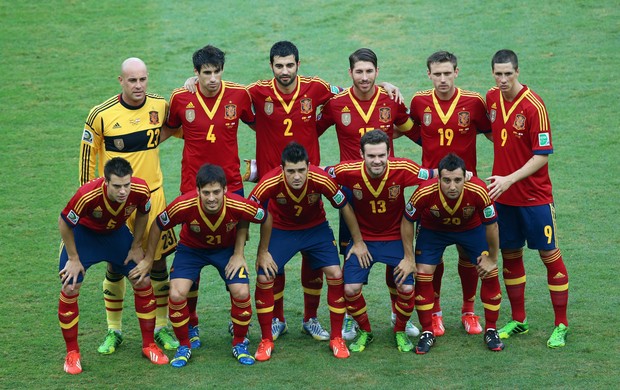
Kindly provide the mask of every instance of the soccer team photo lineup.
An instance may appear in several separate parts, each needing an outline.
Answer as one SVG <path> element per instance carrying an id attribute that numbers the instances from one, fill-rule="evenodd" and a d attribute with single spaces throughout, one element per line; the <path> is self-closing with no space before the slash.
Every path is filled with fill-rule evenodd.
<path id="1" fill-rule="evenodd" d="M 460 320 L 465 334 L 480 338 L 480 348 L 507 354 L 530 329 L 525 304 L 524 246 L 536 253 L 546 271 L 547 290 L 532 287 L 534 294 L 550 295 L 549 336 L 543 348 L 564 348 L 567 338 L 568 275 L 556 233 L 556 213 L 548 165 L 553 149 L 552 128 L 543 98 L 519 80 L 519 50 L 499 49 L 489 60 L 489 88 L 485 96 L 456 85 L 459 69 L 456 55 L 447 51 L 429 52 L 425 68 L 430 84 L 408 99 L 397 86 L 379 76 L 379 61 L 373 49 L 362 47 L 348 55 L 351 86 L 336 86 L 319 77 L 299 75 L 300 54 L 294 42 L 279 41 L 270 46 L 268 78 L 246 85 L 226 80 L 224 49 L 208 44 L 191 54 L 194 72 L 165 98 L 148 90 L 150 75 L 146 62 L 136 57 L 118 58 L 119 92 L 93 107 L 87 115 L 79 146 L 78 187 L 65 205 L 59 205 L 58 229 L 60 234 L 58 318 L 66 349 L 63 370 L 76 375 L 103 361 L 82 359 L 78 337 L 80 288 L 90 266 L 105 262 L 107 269 L 101 282 L 107 328 L 102 330 L 98 354 L 111 355 L 121 348 L 135 349 L 136 363 L 186 367 L 205 344 L 197 311 L 202 268 L 212 265 L 223 282 L 216 287 L 229 293 L 230 308 L 228 322 L 230 364 L 252 365 L 278 359 L 278 339 L 293 328 L 316 341 L 316 350 L 333 354 L 333 359 L 355 359 L 355 354 L 373 354 L 372 342 L 390 343 L 398 354 L 429 354 L 445 333 L 441 291 L 445 263 L 457 265 L 462 297 Z M 372 272 L 384 274 L 393 341 L 375 337 L 368 312 L 377 309 L 364 291 Z M 123 327 L 136 327 L 133 321 L 122 322 L 127 287 L 133 288 L 135 312 L 141 337 L 140 350 L 127 342 Z M 181 159 L 179 191 L 166 197 L 160 158 Z M 493 148 L 492 175 L 478 178 L 476 142 L 479 137 Z M 302 317 L 287 322 L 284 298 L 291 291 L 303 291 Z M 240 156 L 239 144 L 248 140 L 238 135 L 240 125 L 250 127 L 256 146 L 254 156 Z M 320 136 L 334 132 L 339 155 L 321 156 Z M 394 148 L 396 138 L 421 150 L 421 161 L 414 161 Z M 285 266 L 301 257 L 300 285 L 286 282 Z M 182 143 L 182 156 L 164 156 L 159 147 L 161 143 Z M 319 308 L 322 299 L 327 302 L 327 315 L 320 319 Z M 444 256 L 445 249 L 454 245 L 457 259 Z M 500 310 L 510 314 L 509 321 L 499 324 Z M 338 213 L 338 224 L 331 223 L 327 214 Z M 474 306 L 478 298 L 484 310 L 477 313 Z"/>

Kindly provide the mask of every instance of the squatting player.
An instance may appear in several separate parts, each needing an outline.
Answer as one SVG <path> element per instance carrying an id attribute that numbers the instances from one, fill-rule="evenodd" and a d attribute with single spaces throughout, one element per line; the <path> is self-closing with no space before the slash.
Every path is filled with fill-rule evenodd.
<path id="1" fill-rule="evenodd" d="M 400 229 L 402 214 L 404 210 L 404 191 L 406 187 L 419 185 L 425 180 L 433 176 L 432 172 L 421 168 L 411 160 L 389 157 L 389 136 L 379 129 L 367 132 L 360 140 L 361 155 L 364 160 L 343 162 L 328 169 L 338 183 L 351 189 L 353 195 L 351 200 L 363 239 L 370 253 L 371 258 L 361 258 L 352 253 L 344 265 L 345 297 L 348 311 L 358 323 L 359 328 L 356 339 L 348 346 L 352 352 L 362 352 L 374 339 L 367 312 L 367 307 L 362 291 L 363 284 L 367 283 L 370 269 L 378 261 L 394 268 L 394 281 L 397 285 L 398 296 L 395 304 L 397 317 L 393 328 L 396 344 L 399 351 L 408 352 L 413 350 L 413 345 L 405 331 L 406 324 L 409 320 L 414 307 L 414 295 L 412 271 L 414 264 L 405 264 Z"/>
<path id="2" fill-rule="evenodd" d="M 410 262 L 414 260 L 414 251 L 412 246 L 414 235 L 413 221 L 419 221 L 419 228 L 415 245 L 416 283 L 415 287 L 416 307 L 423 331 L 416 348 L 416 354 L 424 354 L 428 352 L 435 341 L 432 316 L 435 297 L 433 280 L 436 269 L 441 260 L 446 247 L 454 244 L 461 245 L 462 257 L 470 262 L 482 280 L 481 294 L 485 315 L 485 329 L 484 340 L 490 350 L 501 351 L 504 347 L 496 330 L 496 326 L 501 300 L 501 291 L 498 277 L 497 260 L 499 252 L 499 240 L 496 211 L 487 191 L 485 183 L 475 176 L 466 182 L 466 166 L 464 160 L 451 152 L 438 163 L 439 176 L 424 183 L 414 192 L 406 206 L 401 226 L 401 232 L 404 248 L 405 258 Z"/>
<path id="3" fill-rule="evenodd" d="M 437 167 L 440 160 L 449 153 L 454 153 L 463 158 L 468 169 L 476 175 L 477 158 L 476 153 L 476 143 L 477 135 L 482 133 L 490 139 L 491 126 L 486 114 L 486 105 L 480 93 L 465 90 L 454 86 L 459 72 L 456 55 L 445 51 L 439 51 L 430 55 L 427 60 L 427 74 L 433 85 L 433 89 L 417 92 L 411 100 L 409 113 L 416 125 L 412 131 L 405 134 L 411 139 L 422 146 L 422 165 L 428 167 Z M 465 252 L 457 244 L 457 250 L 459 254 L 458 271 L 461 281 L 463 296 L 463 302 L 461 310 L 461 321 L 468 334 L 478 334 L 483 331 L 474 310 L 478 279 L 476 268 L 470 263 Z M 440 290 L 444 267 L 443 260 L 437 266 L 433 279 L 435 294 L 435 301 L 432 318 L 435 337 L 442 336 L 445 331 L 440 303 Z"/>
<path id="4" fill-rule="evenodd" d="M 79 312 L 78 301 L 80 288 L 85 274 L 89 267 L 105 260 L 114 272 L 125 276 L 141 262 L 143 255 L 141 244 L 146 228 L 150 206 L 150 192 L 148 186 L 144 180 L 132 176 L 133 171 L 130 164 L 119 156 L 109 160 L 105 165 L 102 177 L 91 181 L 80 187 L 60 214 L 58 224 L 62 240 L 59 264 L 59 274 L 62 284 L 58 307 L 58 316 L 61 329 L 66 345 L 67 353 L 63 369 L 70 374 L 78 374 L 82 372 L 78 335 Z M 135 308 L 142 336 L 142 354 L 155 364 L 168 364 L 168 358 L 155 343 L 153 335 L 155 324 L 155 299 L 149 276 L 145 277 L 138 281 L 130 278 L 134 290 Z M 129 217 L 136 213 L 133 236 L 125 223 Z"/>
<path id="5" fill-rule="evenodd" d="M 271 327 L 273 315 L 274 295 L 273 288 L 275 275 L 283 272 L 285 266 L 295 254 L 301 251 L 306 255 L 311 267 L 325 273 L 328 287 L 327 296 L 331 322 L 330 347 L 336 358 L 349 358 L 349 352 L 345 343 L 341 336 L 341 329 L 345 311 L 344 289 L 339 257 L 333 233 L 326 219 L 321 196 L 326 197 L 333 206 L 341 210 L 357 245 L 355 249 L 362 257 L 367 255 L 354 214 L 344 195 L 337 185 L 323 170 L 310 164 L 307 152 L 300 144 L 293 142 L 285 147 L 281 157 L 282 165 L 265 174 L 251 193 L 251 198 L 263 204 L 268 204 L 268 219 L 261 227 L 260 239 L 256 263 L 257 269 L 257 279 L 255 301 L 262 337 L 255 356 L 258 361 L 268 361 L 274 348 L 273 337 Z"/>
<path id="6" fill-rule="evenodd" d="M 554 348 L 565 346 L 568 329 L 567 313 L 568 289 L 568 274 L 557 242 L 555 214 L 552 191 L 552 186 L 548 172 L 548 157 L 553 151 L 551 132 L 547 110 L 541 98 L 529 88 L 518 81 L 519 71 L 517 54 L 510 50 L 499 50 L 493 57 L 491 63 L 496 86 L 488 91 L 486 97 L 488 112 L 492 125 L 494 148 L 494 162 L 489 187 L 489 194 L 496 202 L 499 219 L 500 241 L 503 263 L 503 276 L 512 311 L 512 320 L 499 330 L 500 338 L 507 338 L 515 334 L 528 333 L 529 327 L 526 317 L 524 298 L 526 278 L 523 260 L 523 247 L 526 241 L 530 249 L 537 249 L 547 271 L 548 287 L 555 316 L 555 328 L 547 342 L 547 347 Z"/>
<path id="7" fill-rule="evenodd" d="M 91 109 L 85 123 L 80 150 L 79 180 L 82 185 L 95 178 L 95 167 L 99 167 L 99 177 L 103 172 L 103 164 L 112 157 L 122 157 L 129 161 L 137 176 L 145 180 L 151 190 L 152 207 L 154 212 L 149 214 L 150 221 L 166 206 L 158 147 L 168 106 L 164 98 L 147 92 L 148 78 L 147 68 L 143 61 L 137 58 L 128 58 L 122 63 L 119 81 L 123 91 Z M 176 349 L 178 343 L 167 326 L 168 272 L 164 258 L 175 250 L 177 238 L 171 229 L 160 238 L 153 269 L 150 275 L 157 302 L 157 314 L 155 340 L 166 349 Z M 109 266 L 103 284 L 103 290 L 108 327 L 108 332 L 103 342 L 98 349 L 99 353 L 111 355 L 122 342 L 122 312 L 125 287 L 123 275 L 114 272 Z M 127 221 L 132 230 L 134 218 Z M 146 249 L 146 237 L 142 247 Z"/>
<path id="8" fill-rule="evenodd" d="M 184 367 L 190 359 L 192 346 L 187 324 L 191 316 L 186 299 L 192 285 L 199 277 L 203 266 L 213 265 L 227 285 L 230 294 L 231 308 L 230 312 L 233 325 L 232 354 L 241 364 L 250 365 L 254 363 L 254 358 L 247 351 L 249 340 L 245 339 L 252 314 L 252 309 L 249 291 L 247 267 L 244 255 L 244 247 L 247 236 L 249 222 L 263 223 L 265 219 L 265 211 L 256 204 L 236 194 L 227 192 L 226 176 L 223 169 L 218 165 L 205 164 L 199 170 L 196 176 L 196 190 L 177 197 L 154 221 L 149 232 L 148 247 L 144 262 L 148 264 L 152 263 L 157 241 L 162 230 L 168 230 L 182 223 L 179 243 L 170 275 L 169 315 L 176 336 L 181 344 L 171 362 L 172 367 Z M 136 273 L 129 276 L 144 276 Z"/>
<path id="9" fill-rule="evenodd" d="M 392 140 L 395 125 L 399 132 L 407 132 L 413 127 L 413 123 L 409 116 L 406 106 L 391 99 L 386 91 L 374 83 L 379 73 L 377 56 L 371 49 L 361 48 L 349 55 L 349 75 L 352 79 L 353 85 L 333 97 L 323 105 L 317 119 L 317 130 L 320 137 L 330 126 L 334 124 L 340 151 L 340 161 L 355 160 L 359 159 L 359 140 L 368 131 L 375 129 L 382 129 L 390 138 L 390 157 L 394 156 Z M 392 323 L 396 320 L 396 311 L 395 304 L 397 297 L 397 290 L 393 280 L 393 270 L 389 265 L 386 269 L 386 283 L 388 287 L 392 304 Z M 356 335 L 356 325 L 348 314 L 343 325 L 343 339 L 352 340 Z M 346 247 L 350 240 L 350 234 L 341 218 L 339 230 L 340 253 L 344 255 Z M 407 335 L 414 337 L 420 334 L 418 330 L 409 320 L 406 327 Z M 351 197 L 351 191 L 347 188 L 343 188 L 347 196 Z"/>

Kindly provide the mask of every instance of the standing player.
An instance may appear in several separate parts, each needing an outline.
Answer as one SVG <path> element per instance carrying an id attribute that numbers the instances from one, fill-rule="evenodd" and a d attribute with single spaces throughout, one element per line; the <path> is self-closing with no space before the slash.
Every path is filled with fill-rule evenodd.
<path id="1" fill-rule="evenodd" d="M 466 170 L 464 160 L 451 152 L 438 163 L 439 178 L 426 181 L 414 192 L 406 206 L 401 226 L 405 257 L 410 263 L 415 258 L 412 245 L 414 234 L 413 221 L 418 220 L 420 228 L 417 235 L 415 248 L 416 280 L 416 307 L 423 331 L 416 348 L 416 354 L 426 354 L 435 341 L 432 316 L 435 297 L 433 282 L 434 273 L 446 247 L 455 244 L 460 245 L 465 257 L 476 270 L 482 280 L 481 295 L 485 313 L 485 329 L 484 340 L 490 350 L 501 351 L 504 347 L 495 329 L 501 301 L 501 291 L 498 277 L 497 260 L 499 249 L 499 240 L 495 209 L 483 181 L 474 176 L 466 182 Z"/>
<path id="2" fill-rule="evenodd" d="M 62 247 L 59 264 L 59 274 L 62 284 L 58 308 L 58 316 L 67 351 L 64 366 L 65 373 L 78 374 L 82 372 L 79 347 L 77 342 L 79 315 L 78 298 L 84 275 L 90 266 L 106 260 L 115 272 L 127 276 L 134 267 L 139 268 L 143 255 L 141 245 L 147 223 L 150 206 L 150 191 L 145 181 L 132 176 L 132 166 L 124 159 L 117 157 L 106 162 L 103 172 L 104 176 L 83 185 L 71 199 L 60 215 L 58 224 L 62 240 Z M 151 285 L 150 278 L 147 276 L 138 281 L 130 278 L 134 290 L 135 308 L 142 335 L 142 354 L 155 364 L 167 364 L 169 360 L 154 342 L 153 332 L 155 325 L 155 299 Z M 136 214 L 133 237 L 125 223 L 132 214 Z"/>
<path id="3" fill-rule="evenodd" d="M 407 132 L 413 127 L 413 123 L 409 116 L 406 106 L 391 99 L 384 89 L 375 85 L 379 71 L 376 53 L 367 48 L 361 48 L 352 53 L 349 57 L 349 75 L 354 83 L 351 87 L 336 95 L 323 105 L 317 121 L 317 130 L 320 137 L 330 126 L 335 125 L 340 151 L 340 161 L 355 160 L 359 159 L 359 140 L 368 131 L 375 129 L 381 129 L 389 136 L 390 144 L 390 157 L 394 156 L 392 140 L 394 125 L 401 132 Z M 386 269 L 386 279 L 392 303 L 392 323 L 396 322 L 396 308 L 397 290 L 393 280 L 393 270 L 389 265 Z M 341 218 L 339 232 L 340 253 L 344 255 L 351 236 Z M 355 323 L 348 314 L 344 321 L 343 334 L 344 340 L 352 340 L 356 335 Z M 418 335 L 419 331 L 411 322 L 407 322 L 406 330 L 408 335 L 414 337 Z M 351 189 L 343 188 L 347 195 L 351 197 Z"/>
<path id="4" fill-rule="evenodd" d="M 494 163 L 488 193 L 496 201 L 499 218 L 500 244 L 503 261 L 503 275 L 512 311 L 512 320 L 498 331 L 501 338 L 507 338 L 514 334 L 527 333 L 529 329 L 526 317 L 524 299 L 526 278 L 523 260 L 523 247 L 526 241 L 529 248 L 538 250 L 540 257 L 547 269 L 547 280 L 555 316 L 555 328 L 547 343 L 548 348 L 564 347 L 568 330 L 567 312 L 568 290 L 568 274 L 557 242 L 555 214 L 551 183 L 548 172 L 548 157 L 553 151 L 550 125 L 546 108 L 541 98 L 529 88 L 518 81 L 519 71 L 517 54 L 510 50 L 500 50 L 492 57 L 492 70 L 497 86 L 487 92 L 486 100 L 492 125 L 494 148 Z"/>
<path id="5" fill-rule="evenodd" d="M 357 245 L 355 249 L 363 256 L 364 247 L 354 214 L 344 195 L 333 180 L 322 170 L 310 164 L 307 152 L 300 144 L 293 142 L 285 147 L 281 158 L 282 166 L 266 173 L 251 193 L 251 198 L 263 204 L 268 203 L 269 214 L 266 223 L 262 225 L 257 258 L 257 282 L 255 296 L 255 301 L 262 337 L 255 356 L 258 361 L 265 361 L 270 359 L 274 346 L 271 328 L 273 315 L 274 297 L 273 289 L 275 276 L 283 271 L 286 264 L 297 253 L 303 250 L 313 269 L 318 269 L 326 274 L 328 289 L 327 295 L 331 325 L 330 346 L 336 358 L 347 358 L 350 354 L 341 336 L 341 328 L 345 311 L 344 290 L 339 258 L 333 234 L 326 219 L 321 197 L 325 196 L 334 207 L 341 209 Z"/>
<path id="6" fill-rule="evenodd" d="M 396 318 L 394 329 L 396 343 L 399 350 L 406 353 L 414 348 L 405 331 L 406 324 L 409 320 L 414 307 L 413 278 L 410 273 L 401 273 L 402 269 L 413 269 L 413 264 L 405 264 L 403 248 L 400 231 L 401 220 L 404 209 L 404 191 L 406 187 L 418 185 L 432 176 L 432 172 L 421 168 L 411 160 L 389 157 L 389 136 L 381 130 L 373 130 L 366 133 L 360 140 L 362 161 L 343 162 L 329 169 L 339 184 L 353 190 L 352 202 L 363 239 L 372 258 L 361 258 L 352 253 L 344 265 L 345 296 L 348 311 L 358 323 L 359 329 L 356 338 L 349 347 L 352 352 L 362 352 L 374 338 L 368 316 L 366 303 L 362 293 L 362 285 L 367 283 L 370 270 L 374 263 L 379 262 L 394 267 L 394 281 L 397 285 Z"/>
<path id="7" fill-rule="evenodd" d="M 91 110 L 86 120 L 81 143 L 79 177 L 80 183 L 84 184 L 95 177 L 95 167 L 99 165 L 99 177 L 102 173 L 104 163 L 111 158 L 119 156 L 129 161 L 138 176 L 147 182 L 151 191 L 152 206 L 154 211 L 150 216 L 150 220 L 166 206 L 158 147 L 163 124 L 167 113 L 167 102 L 160 96 L 147 93 L 148 75 L 146 66 L 143 61 L 137 58 L 128 58 L 122 64 L 119 79 L 122 91 Z M 168 272 L 164 258 L 175 250 L 177 237 L 171 229 L 160 237 L 155 259 L 157 260 L 150 275 L 157 302 L 157 314 L 155 338 L 165 349 L 176 349 L 178 343 L 167 326 Z M 103 354 L 112 354 L 123 341 L 121 332 L 123 301 L 125 293 L 124 276 L 116 272 L 109 266 L 103 284 L 103 289 L 108 327 L 108 332 L 98 351 Z M 128 220 L 129 228 L 133 229 L 134 217 Z M 143 245 L 146 249 L 146 236 Z"/>
<path id="8" fill-rule="evenodd" d="M 263 223 L 265 219 L 265 211 L 254 203 L 234 193 L 227 193 L 226 177 L 223 169 L 217 165 L 205 164 L 199 170 L 196 176 L 196 192 L 189 192 L 176 198 L 154 221 L 149 234 L 147 251 L 144 261 L 148 264 L 152 263 L 156 245 L 162 230 L 168 230 L 182 223 L 179 243 L 170 275 L 169 316 L 180 345 L 170 364 L 174 367 L 183 367 L 189 362 L 192 348 L 187 324 L 190 319 L 187 297 L 192 285 L 198 278 L 203 267 L 207 265 L 214 265 L 227 285 L 230 294 L 233 329 L 232 354 L 241 364 L 248 365 L 254 364 L 254 359 L 247 351 L 249 341 L 245 338 L 252 313 L 248 281 L 247 265 L 244 256 L 244 247 L 247 236 L 249 222 Z M 135 277 L 145 275 L 135 272 L 129 275 Z"/>
<path id="9" fill-rule="evenodd" d="M 180 190 L 182 194 L 195 191 L 197 170 L 205 163 L 217 164 L 225 170 L 228 191 L 243 196 L 244 192 L 240 169 L 237 136 L 240 120 L 247 124 L 254 122 L 250 96 L 242 85 L 222 80 L 226 55 L 218 48 L 208 45 L 194 52 L 192 59 L 197 82 L 197 88 L 195 94 L 183 88 L 173 91 L 170 101 L 170 112 L 166 122 L 167 126 L 175 129 L 182 126 L 182 136 L 184 140 Z M 199 277 L 189 291 L 188 304 L 190 313 L 189 330 L 193 348 L 198 348 L 201 344 L 199 337 L 198 318 L 196 311 Z"/>
<path id="10" fill-rule="evenodd" d="M 463 158 L 468 169 L 476 176 L 476 139 L 478 134 L 483 133 L 490 139 L 491 126 L 486 114 L 486 104 L 479 93 L 456 88 L 455 81 L 459 72 L 456 55 L 445 51 L 438 51 L 427 58 L 427 75 L 433 83 L 434 89 L 417 92 L 412 99 L 410 106 L 410 114 L 416 125 L 413 130 L 405 135 L 422 146 L 422 165 L 428 167 L 437 167 L 440 160 L 449 153 L 454 153 Z M 474 306 L 477 289 L 478 277 L 476 269 L 467 258 L 467 253 L 457 244 L 457 250 L 459 254 L 458 271 L 461 281 L 463 296 L 463 302 L 461 312 L 461 321 L 468 334 L 478 334 L 483 331 L 474 312 Z M 444 268 L 443 259 L 437 266 L 434 276 L 434 289 L 436 295 L 432 318 L 435 336 L 442 336 L 445 332 L 440 302 L 440 290 Z"/>

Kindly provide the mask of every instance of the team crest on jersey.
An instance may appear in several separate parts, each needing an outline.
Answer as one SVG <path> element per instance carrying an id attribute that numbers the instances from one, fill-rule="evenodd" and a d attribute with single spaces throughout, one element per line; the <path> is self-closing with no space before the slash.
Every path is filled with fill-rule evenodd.
<path id="1" fill-rule="evenodd" d="M 304 114 L 308 114 L 312 113 L 313 109 L 312 104 L 312 99 L 310 98 L 304 98 L 300 100 L 301 113 Z"/>
<path id="2" fill-rule="evenodd" d="M 550 141 L 549 133 L 547 132 L 543 132 L 545 133 L 540 133 L 538 134 L 539 146 L 541 147 L 550 146 L 551 142 Z"/>
<path id="3" fill-rule="evenodd" d="M 423 122 L 425 126 L 430 126 L 430 125 L 432 122 L 432 114 L 430 113 L 424 113 L 423 118 Z"/>
<path id="4" fill-rule="evenodd" d="M 79 216 L 72 210 L 69 210 L 71 211 L 67 214 L 67 218 L 73 225 L 77 225 L 77 224 L 79 220 Z"/>
<path id="5" fill-rule="evenodd" d="M 185 117 L 188 122 L 192 123 L 195 119 L 195 110 L 193 109 L 186 109 L 185 113 Z"/>
<path id="6" fill-rule="evenodd" d="M 273 113 L 274 109 L 274 103 L 270 101 L 266 101 L 264 105 L 264 110 L 265 114 L 270 115 Z"/>
<path id="7" fill-rule="evenodd" d="M 467 207 L 463 207 L 463 217 L 466 219 L 468 219 L 472 217 L 474 213 L 475 209 L 475 207 L 473 206 L 465 206 Z"/>
<path id="8" fill-rule="evenodd" d="M 131 205 L 125 208 L 125 216 L 129 216 L 130 215 L 136 210 L 136 206 L 135 205 Z"/>
<path id="9" fill-rule="evenodd" d="M 470 113 L 467 111 L 463 111 L 458 113 L 458 125 L 461 127 L 468 127 L 470 124 Z"/>
<path id="10" fill-rule="evenodd" d="M 93 217 L 98 219 L 102 217 L 103 213 L 101 208 L 102 207 L 98 206 L 93 210 L 92 215 Z"/>
<path id="11" fill-rule="evenodd" d="M 165 226 L 169 224 L 170 223 L 170 219 L 166 211 L 164 211 L 164 212 L 160 214 L 159 219 L 162 225 Z"/>
<path id="12" fill-rule="evenodd" d="M 232 221 L 226 224 L 226 232 L 229 232 L 233 230 L 236 226 L 238 222 L 236 221 Z"/>
<path id="13" fill-rule="evenodd" d="M 513 126 L 516 130 L 521 131 L 525 129 L 526 122 L 526 118 L 525 116 L 521 114 L 517 114 L 515 118 L 515 120 Z"/>
<path id="14" fill-rule="evenodd" d="M 157 111 L 150 111 L 149 114 L 149 123 L 154 125 L 159 124 L 159 116 Z"/>
<path id="15" fill-rule="evenodd" d="M 341 113 L 341 121 L 344 126 L 347 126 L 351 124 L 351 113 L 349 112 L 345 112 Z"/>
<path id="16" fill-rule="evenodd" d="M 91 132 L 89 130 L 85 129 L 84 130 L 82 140 L 87 143 L 92 144 L 93 142 L 93 136 Z"/>
<path id="17" fill-rule="evenodd" d="M 488 118 L 493 124 L 496 118 L 496 111 L 495 109 L 491 109 L 489 112 Z"/>
<path id="18" fill-rule="evenodd" d="M 379 121 L 385 123 L 389 123 L 391 120 L 391 108 L 387 107 L 383 107 L 379 109 Z"/>
<path id="19" fill-rule="evenodd" d="M 124 140 L 121 138 L 117 138 L 116 140 L 115 138 L 113 142 L 115 147 L 118 150 L 123 150 L 124 148 Z"/>
<path id="20" fill-rule="evenodd" d="M 312 205 L 312 204 L 316 203 L 319 199 L 320 198 L 320 194 L 314 193 L 307 195 L 308 200 L 308 204 Z"/>
<path id="21" fill-rule="evenodd" d="M 439 208 L 435 205 L 433 205 L 429 210 L 432 215 L 437 218 L 441 217 L 440 216 Z"/>
<path id="22" fill-rule="evenodd" d="M 232 120 L 236 119 L 237 115 L 236 105 L 234 104 L 229 104 L 225 106 L 225 119 L 228 120 Z"/>
<path id="23" fill-rule="evenodd" d="M 388 188 L 388 195 L 390 200 L 393 200 L 397 198 L 400 194 L 400 185 L 395 185 Z"/>
<path id="24" fill-rule="evenodd" d="M 201 232 L 201 228 L 199 222 L 195 220 L 193 220 L 190 224 L 189 228 L 190 228 L 191 231 L 195 233 L 199 233 Z"/>

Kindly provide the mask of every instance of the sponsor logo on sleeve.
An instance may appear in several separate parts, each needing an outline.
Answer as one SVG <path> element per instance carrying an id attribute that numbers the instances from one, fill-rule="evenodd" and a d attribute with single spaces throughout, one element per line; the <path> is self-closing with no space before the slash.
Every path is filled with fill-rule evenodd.
<path id="1" fill-rule="evenodd" d="M 92 133 L 89 130 L 85 129 L 84 130 L 82 138 L 82 141 L 87 142 L 85 143 L 92 144 L 93 142 L 93 137 Z"/>
<path id="2" fill-rule="evenodd" d="M 539 146 L 542 147 L 550 146 L 550 137 L 548 132 L 543 132 L 545 133 L 540 133 L 538 134 Z"/>
<path id="3" fill-rule="evenodd" d="M 337 177 L 336 176 L 334 167 L 330 167 L 327 169 L 327 173 L 333 178 Z"/>
<path id="4" fill-rule="evenodd" d="M 409 217 L 413 217 L 416 211 L 416 208 L 410 203 L 412 202 L 407 202 L 405 210 L 406 212 Z"/>
<path id="5" fill-rule="evenodd" d="M 495 217 L 496 215 L 495 209 L 493 205 L 488 205 L 483 211 L 484 216 L 487 220 L 488 219 Z"/>
<path id="6" fill-rule="evenodd" d="M 67 218 L 73 225 L 77 225 L 79 220 L 79 216 L 72 210 L 69 210 L 71 211 L 67 214 Z"/>
<path id="7" fill-rule="evenodd" d="M 159 219 L 161 223 L 163 226 L 167 226 L 170 222 L 170 219 L 166 211 L 165 211 L 160 214 Z"/>
<path id="8" fill-rule="evenodd" d="M 255 219 L 258 220 L 263 220 L 265 216 L 265 213 L 263 209 L 262 208 L 258 208 L 256 213 L 255 215 Z"/>
<path id="9" fill-rule="evenodd" d="M 428 170 L 426 169 L 420 169 L 419 171 L 418 178 L 424 180 L 428 180 L 430 176 L 430 174 Z"/>
<path id="10" fill-rule="evenodd" d="M 151 207 L 151 203 L 150 199 L 149 199 L 146 204 L 145 207 L 145 211 L 148 212 L 150 211 Z"/>
<path id="11" fill-rule="evenodd" d="M 335 203 L 339 205 L 343 203 L 345 199 L 345 197 L 341 190 L 337 190 L 339 191 L 334 195 L 333 199 Z"/>

